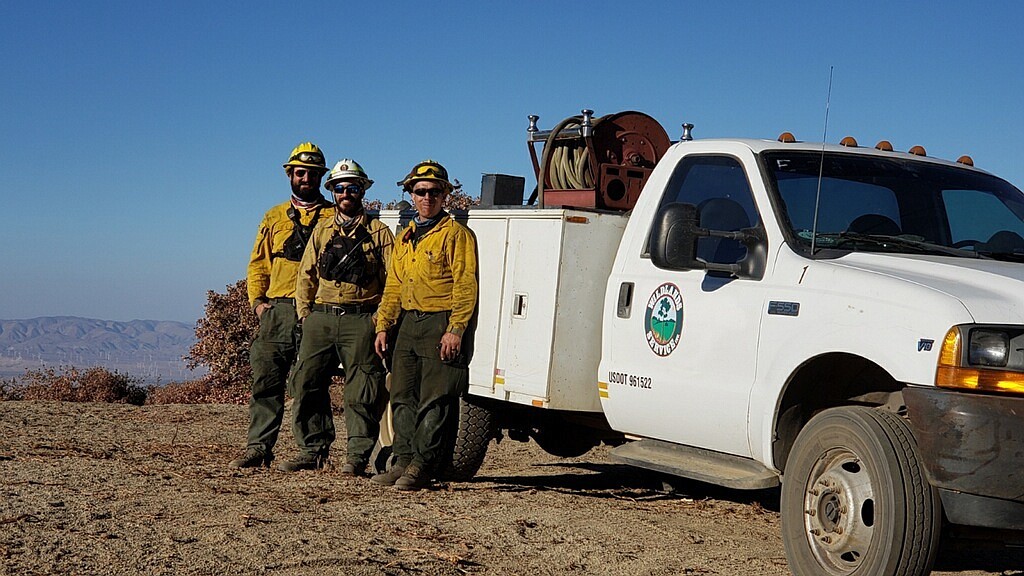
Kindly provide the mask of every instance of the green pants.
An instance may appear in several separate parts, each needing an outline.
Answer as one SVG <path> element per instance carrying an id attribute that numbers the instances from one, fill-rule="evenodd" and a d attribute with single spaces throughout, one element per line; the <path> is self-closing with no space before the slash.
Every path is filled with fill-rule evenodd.
<path id="1" fill-rule="evenodd" d="M 391 400 L 395 435 L 393 447 L 397 465 L 415 464 L 435 474 L 453 445 L 458 423 L 458 401 L 468 386 L 468 367 L 466 362 L 442 362 L 440 358 L 439 343 L 447 328 L 450 312 L 422 313 L 407 311 L 402 317 L 393 354 Z"/>
<path id="2" fill-rule="evenodd" d="M 383 365 L 374 352 L 375 332 L 371 313 L 348 313 L 341 316 L 314 311 L 303 322 L 302 337 L 290 390 L 292 396 L 293 432 L 298 446 L 304 453 L 325 455 L 336 436 L 329 393 L 330 377 L 341 363 L 345 369 L 344 403 L 347 438 L 347 460 L 358 467 L 366 464 L 378 438 L 380 420 L 387 402 L 387 394 Z"/>
<path id="3" fill-rule="evenodd" d="M 296 357 L 296 347 L 294 341 L 294 328 L 297 321 L 294 305 L 282 300 L 274 300 L 271 307 L 261 315 L 258 334 L 251 346 L 249 356 L 252 373 L 251 395 L 249 403 L 250 422 L 247 437 L 247 447 L 270 453 L 276 443 L 283 418 L 286 385 L 289 372 Z"/>

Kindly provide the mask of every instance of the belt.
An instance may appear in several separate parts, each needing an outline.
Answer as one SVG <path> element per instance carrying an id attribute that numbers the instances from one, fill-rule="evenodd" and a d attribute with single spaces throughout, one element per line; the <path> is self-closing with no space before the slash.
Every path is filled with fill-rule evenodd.
<path id="1" fill-rule="evenodd" d="M 295 306 L 295 298 L 270 298 L 269 300 L 274 303 L 288 304 L 294 306 Z"/>
<path id="2" fill-rule="evenodd" d="M 431 311 L 409 310 L 404 311 L 409 314 L 413 314 L 417 318 L 421 319 L 435 314 L 441 314 L 449 311 L 445 310 L 441 311 Z"/>
<path id="3" fill-rule="evenodd" d="M 363 304 L 359 305 L 353 304 L 346 304 L 336 305 L 315 303 L 311 307 L 313 311 L 342 316 L 346 314 L 363 314 L 376 312 L 378 306 L 375 304 Z"/>

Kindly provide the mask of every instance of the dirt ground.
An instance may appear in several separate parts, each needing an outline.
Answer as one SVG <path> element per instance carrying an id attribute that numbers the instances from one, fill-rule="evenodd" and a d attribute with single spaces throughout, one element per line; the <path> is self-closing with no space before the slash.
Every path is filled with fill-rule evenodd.
<path id="1" fill-rule="evenodd" d="M 245 406 L 136 406 L 42 402 L 0 402 L 0 574 L 181 574 L 526 575 L 549 574 L 672 575 L 722 574 L 788 575 L 781 538 L 777 491 L 739 492 L 688 482 L 667 493 L 658 476 L 610 463 L 603 448 L 576 459 L 559 459 L 543 453 L 536 445 L 507 440 L 493 445 L 475 481 L 439 484 L 429 491 L 406 493 L 341 476 L 333 468 L 291 475 L 273 470 L 229 470 L 225 464 L 239 453 L 248 417 Z M 1024 575 L 1024 551 L 1017 549 L 986 550 L 955 543 L 944 548 L 936 575 Z M 285 430 L 278 447 L 278 458 L 295 454 L 291 435 Z"/>

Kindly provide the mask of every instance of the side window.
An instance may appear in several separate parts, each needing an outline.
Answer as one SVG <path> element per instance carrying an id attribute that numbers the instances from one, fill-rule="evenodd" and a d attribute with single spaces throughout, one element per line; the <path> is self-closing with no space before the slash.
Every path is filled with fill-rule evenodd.
<path id="1" fill-rule="evenodd" d="M 757 226 L 760 220 L 745 171 L 737 159 L 726 156 L 695 156 L 686 158 L 678 164 L 670 180 L 658 209 L 674 203 L 684 203 L 697 205 L 701 227 L 715 230 L 734 231 Z M 739 262 L 746 256 L 746 248 L 738 241 L 719 238 L 707 237 L 698 239 L 697 256 L 704 261 L 727 264 Z"/>

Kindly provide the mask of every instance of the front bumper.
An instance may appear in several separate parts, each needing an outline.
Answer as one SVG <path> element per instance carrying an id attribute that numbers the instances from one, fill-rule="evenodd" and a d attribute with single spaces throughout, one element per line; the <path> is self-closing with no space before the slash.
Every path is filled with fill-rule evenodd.
<path id="1" fill-rule="evenodd" d="M 929 482 L 939 490 L 947 518 L 955 524 L 1003 529 L 1024 530 L 1024 398 L 977 394 L 934 388 L 907 387 L 903 393 L 913 431 L 924 462 Z"/>

